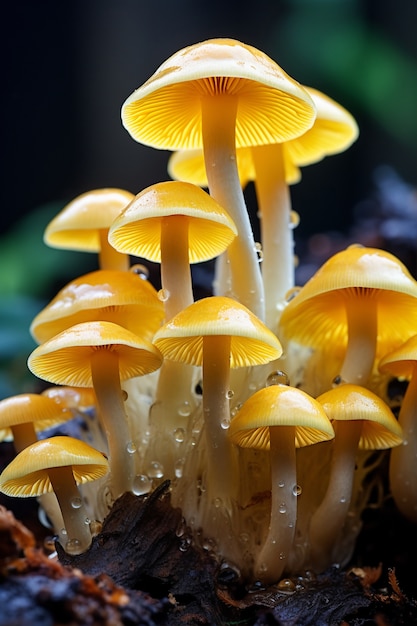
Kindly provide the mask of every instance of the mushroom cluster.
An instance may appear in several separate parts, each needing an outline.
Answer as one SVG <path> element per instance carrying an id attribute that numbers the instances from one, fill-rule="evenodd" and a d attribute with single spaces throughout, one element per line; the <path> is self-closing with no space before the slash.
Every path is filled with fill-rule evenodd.
<path id="1" fill-rule="evenodd" d="M 341 105 L 312 87 L 303 87 L 263 52 L 233 39 L 211 39 L 180 50 L 163 63 L 150 78 L 127 98 L 122 107 L 122 123 L 135 141 L 172 153 L 167 166 L 169 179 L 134 193 L 118 189 L 94 189 L 74 199 L 45 229 L 45 244 L 98 253 L 98 270 L 74 279 L 34 318 L 30 331 L 38 345 L 28 358 L 28 368 L 40 380 L 53 384 L 39 398 L 24 395 L 0 402 L 0 435 L 15 439 L 16 457 L 0 474 L 0 490 L 11 497 L 37 496 L 41 507 L 48 492 L 55 492 L 50 517 L 63 548 L 73 554 L 87 550 L 92 542 L 91 520 L 102 522 L 116 499 L 126 491 L 145 496 L 168 478 L 173 505 L 180 506 L 194 543 L 251 583 L 271 584 L 309 569 L 320 572 L 333 564 L 347 564 L 360 528 L 362 514 L 380 477 L 381 462 L 393 447 L 391 477 L 395 501 L 402 512 L 417 522 L 415 391 L 415 337 L 417 333 L 417 283 L 400 260 L 382 250 L 354 245 L 334 255 L 301 287 L 294 286 L 294 226 L 298 218 L 291 209 L 289 185 L 301 181 L 301 168 L 348 148 L 359 136 L 355 120 Z M 191 264 L 216 259 L 212 295 L 195 300 Z M 399 421 L 388 404 L 387 384 L 391 375 L 413 379 Z M 78 438 L 41 434 L 51 420 L 71 418 L 76 414 L 85 418 Z M 256 242 L 243 190 L 249 180 L 255 183 L 261 241 Z M 160 264 L 161 289 L 157 291 L 148 280 L 146 261 Z"/>

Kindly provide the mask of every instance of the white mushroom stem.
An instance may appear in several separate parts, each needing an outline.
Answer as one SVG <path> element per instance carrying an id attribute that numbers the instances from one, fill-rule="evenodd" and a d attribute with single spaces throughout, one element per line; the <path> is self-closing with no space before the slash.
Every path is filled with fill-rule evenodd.
<path id="1" fill-rule="evenodd" d="M 285 295 L 295 285 L 293 228 L 291 226 L 291 202 L 289 190 L 285 177 L 283 150 L 282 144 L 271 144 L 262 146 L 252 147 L 251 152 L 255 170 L 255 186 L 260 216 L 262 251 L 262 273 L 265 296 L 265 317 L 266 325 L 275 332 L 279 319 L 279 314 L 285 301 Z"/>
<path id="2" fill-rule="evenodd" d="M 210 194 L 229 214 L 236 226 L 238 234 L 229 247 L 226 254 L 230 262 L 230 267 L 233 295 L 237 300 L 248 308 L 264 322 L 264 291 L 255 243 L 248 213 L 238 174 L 236 159 L 235 132 L 236 116 L 238 101 L 237 97 L 225 95 L 216 95 L 217 107 L 213 107 L 213 96 L 202 97 L 202 127 L 205 165 Z"/>
<path id="3" fill-rule="evenodd" d="M 61 533 L 60 542 L 62 543 L 64 550 L 73 555 L 85 552 L 90 546 L 92 539 L 85 509 L 81 496 L 76 484 L 71 466 L 49 468 L 48 473 L 53 489 L 60 507 L 66 533 L 64 542 Z"/>
<path id="4" fill-rule="evenodd" d="M 111 486 L 112 496 L 116 498 L 126 491 L 131 491 L 135 471 L 134 454 L 128 452 L 128 448 L 131 441 L 131 436 L 127 417 L 124 405 L 124 399 L 119 377 L 119 361 L 117 353 L 110 348 L 105 347 L 101 349 L 97 349 L 91 358 L 91 368 L 93 385 L 97 400 L 98 412 L 106 434 L 109 450 L 109 462 L 111 478 Z"/>
<path id="5" fill-rule="evenodd" d="M 116 251 L 111 245 L 108 240 L 108 229 L 99 229 L 100 250 L 98 255 L 99 257 L 99 265 L 100 269 L 109 270 L 128 271 L 130 264 L 130 260 L 129 255 Z"/>
<path id="6" fill-rule="evenodd" d="M 208 494 L 227 509 L 231 496 L 236 495 L 237 483 L 237 456 L 236 451 L 228 436 L 228 428 L 230 424 L 230 400 L 228 395 L 230 391 L 230 336 L 214 335 L 203 337 L 203 361 L 202 372 L 203 394 L 203 412 L 207 457 L 207 472 L 208 482 L 206 486 Z"/>
<path id="7" fill-rule="evenodd" d="M 390 487 L 395 503 L 402 514 L 413 522 L 417 522 L 417 397 L 417 364 L 414 364 L 412 374 L 399 413 L 398 420 L 403 430 L 403 443 L 391 450 L 390 454 L 389 473 Z"/>
<path id="8" fill-rule="evenodd" d="M 189 218 L 183 215 L 175 215 L 163 218 L 161 224 L 161 284 L 164 291 L 165 323 L 185 308 L 193 303 L 193 296 L 191 274 L 189 261 L 188 228 Z"/>
<path id="9" fill-rule="evenodd" d="M 346 303 L 346 309 L 348 332 L 347 348 L 343 364 L 340 373 L 341 382 L 346 382 L 366 386 L 373 369 L 376 353 L 377 331 L 377 305 L 373 290 L 367 289 L 356 289 L 352 294 L 347 292 Z"/>
<path id="10" fill-rule="evenodd" d="M 296 472 L 295 427 L 291 426 L 270 427 L 271 498 L 271 510 L 268 534 L 256 559 L 255 570 L 257 578 L 266 584 L 278 582 L 287 564 L 292 551 L 297 515 L 297 494 L 296 489 L 297 481 Z"/>
<path id="11" fill-rule="evenodd" d="M 355 468 L 355 461 L 362 429 L 362 420 L 350 420 L 348 421 L 338 421 L 333 423 L 335 433 L 335 437 L 332 443 L 332 452 L 329 482 L 324 498 L 317 509 L 313 514 L 310 527 L 311 565 L 314 571 L 321 572 L 333 564 L 333 549 L 337 544 L 337 540 L 342 532 L 351 501 Z"/>

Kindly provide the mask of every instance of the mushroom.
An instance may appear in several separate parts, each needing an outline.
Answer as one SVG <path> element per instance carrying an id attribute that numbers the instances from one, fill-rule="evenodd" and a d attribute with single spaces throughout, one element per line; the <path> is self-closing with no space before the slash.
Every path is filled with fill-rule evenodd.
<path id="1" fill-rule="evenodd" d="M 107 240 L 108 230 L 112 222 L 133 198 L 133 194 L 122 189 L 114 188 L 103 188 L 89 191 L 78 196 L 63 208 L 53 220 L 47 225 L 44 235 L 44 241 L 49 247 L 92 252 L 97 252 L 99 256 L 99 265 L 101 269 L 125 270 L 129 269 L 129 257 L 114 250 Z"/>
<path id="2" fill-rule="evenodd" d="M 400 445 L 402 438 L 402 430 L 390 409 L 382 399 L 372 392 L 360 386 L 346 383 L 339 385 L 320 395 L 317 399 L 332 422 L 335 434 L 331 452 L 331 464 L 328 485 L 323 499 L 317 509 L 312 515 L 310 527 L 311 567 L 318 572 L 322 571 L 338 560 L 337 550 L 351 502 L 355 472 L 355 463 L 358 450 L 381 450 Z"/>
<path id="3" fill-rule="evenodd" d="M 230 368 L 242 368 L 267 363 L 280 357 L 282 352 L 280 343 L 275 335 L 243 305 L 229 298 L 222 296 L 212 296 L 197 301 L 179 313 L 157 331 L 153 340 L 166 359 L 179 361 L 202 367 L 202 382 L 203 392 L 202 403 L 207 455 L 207 497 L 209 502 L 215 499 L 218 504 L 222 503 L 225 510 L 229 511 L 231 497 L 235 490 L 237 482 L 235 453 L 226 432 L 230 422 Z"/>
<path id="4" fill-rule="evenodd" d="M 297 516 L 297 499 L 301 492 L 301 488 L 297 483 L 296 456 L 296 448 L 310 445 L 333 438 L 334 432 L 329 420 L 321 405 L 302 390 L 282 384 L 273 384 L 257 391 L 245 402 L 231 422 L 229 433 L 232 443 L 242 447 L 269 451 L 271 470 L 271 509 L 268 534 L 256 559 L 255 568 L 256 577 L 264 583 L 271 584 L 279 580 L 287 564 L 293 546 Z"/>
<path id="5" fill-rule="evenodd" d="M 157 148 L 171 150 L 194 148 L 203 148 L 210 193 L 227 211 L 237 227 L 238 235 L 228 248 L 227 256 L 230 261 L 232 284 L 232 295 L 260 318 L 264 319 L 264 295 L 257 254 L 250 222 L 236 167 L 236 147 L 277 142 L 292 138 L 306 131 L 314 123 L 315 107 L 308 93 L 263 52 L 233 39 L 211 39 L 182 49 L 167 59 L 147 81 L 127 98 L 122 108 L 122 120 L 125 127 L 135 140 Z"/>
<path id="6" fill-rule="evenodd" d="M 1 440 L 9 440 L 13 439 L 13 443 L 16 453 L 18 453 L 30 444 L 34 443 L 38 440 L 37 432 L 45 430 L 65 421 L 73 418 L 73 413 L 68 409 L 57 405 L 52 399 L 40 394 L 32 393 L 24 393 L 6 398 L 0 401 L 0 426 Z"/>
<path id="7" fill-rule="evenodd" d="M 353 245 L 331 256 L 287 304 L 281 316 L 278 332 L 284 342 L 290 340 L 311 348 L 321 350 L 330 347 L 333 353 L 344 349 L 343 363 L 340 371 L 334 373 L 341 381 L 367 386 L 376 358 L 402 343 L 415 332 L 417 325 L 417 283 L 406 268 L 394 255 L 379 249 Z"/>
<path id="8" fill-rule="evenodd" d="M 104 455 L 87 444 L 75 438 L 64 436 L 56 436 L 36 442 L 22 450 L 3 471 L 0 477 L 0 491 L 11 497 L 36 497 L 54 491 L 60 507 L 65 527 L 65 533 L 61 530 L 60 541 L 65 551 L 72 555 L 83 553 L 89 548 L 92 538 L 81 494 L 76 485 L 101 478 L 108 472 L 108 462 Z"/>
<path id="9" fill-rule="evenodd" d="M 99 321 L 80 323 L 65 330 L 39 346 L 28 357 L 28 368 L 38 377 L 53 383 L 79 387 L 94 387 L 99 413 L 107 436 L 111 479 L 111 491 L 114 498 L 131 489 L 135 471 L 133 455 L 129 451 L 132 441 L 130 429 L 124 406 L 124 397 L 120 382 L 130 378 L 145 375 L 158 369 L 162 362 L 162 357 L 158 349 L 145 339 L 141 338 L 130 331 L 112 322 Z"/>
<path id="10" fill-rule="evenodd" d="M 313 126 L 298 137 L 281 142 L 249 147 L 241 147 L 237 149 L 237 165 L 242 188 L 250 181 L 254 181 L 258 203 L 260 218 L 262 249 L 262 274 L 265 292 L 266 323 L 270 329 L 276 330 L 279 313 L 283 307 L 286 293 L 294 286 L 293 223 L 292 219 L 295 215 L 292 211 L 288 185 L 299 182 L 301 175 L 299 167 L 315 163 L 331 154 L 335 154 L 347 149 L 358 137 L 358 127 L 352 115 L 332 99 L 315 89 L 308 87 L 304 87 L 311 97 L 317 112 Z M 208 183 L 204 165 L 203 150 L 183 150 L 173 153 L 168 163 L 168 172 L 173 179 L 184 180 L 206 187 Z"/>
<path id="11" fill-rule="evenodd" d="M 392 449 L 390 454 L 389 469 L 389 479 L 391 492 L 397 507 L 403 515 L 412 521 L 417 523 L 417 390 L 417 335 L 413 335 L 403 344 L 383 357 L 379 363 L 379 369 L 381 373 L 388 373 L 398 378 L 409 380 L 399 411 L 398 420 L 403 432 L 403 441 L 401 445 Z"/>
<path id="12" fill-rule="evenodd" d="M 216 201 L 200 188 L 190 183 L 174 181 L 168 181 L 155 184 L 141 191 L 113 223 L 109 231 L 109 241 L 116 250 L 144 258 L 161 264 L 161 281 L 165 311 L 165 322 L 193 302 L 190 263 L 198 263 L 210 260 L 225 251 L 237 235 L 236 228 L 226 212 Z"/>
<path id="13" fill-rule="evenodd" d="M 30 330 L 33 338 L 40 344 L 66 329 L 78 323 L 97 320 L 114 322 L 141 336 L 147 336 L 150 340 L 154 333 L 161 324 L 164 317 L 164 309 L 163 304 L 158 297 L 156 289 L 147 281 L 134 272 L 115 270 L 97 270 L 75 279 L 62 288 L 43 310 L 38 313 L 31 323 Z"/>

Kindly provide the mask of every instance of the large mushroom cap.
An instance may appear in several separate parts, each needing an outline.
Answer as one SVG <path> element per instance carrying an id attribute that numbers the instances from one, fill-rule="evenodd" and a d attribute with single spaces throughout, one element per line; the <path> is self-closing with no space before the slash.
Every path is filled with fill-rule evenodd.
<path id="1" fill-rule="evenodd" d="M 299 168 L 322 160 L 325 156 L 335 154 L 346 150 L 357 138 L 359 133 L 357 123 L 353 117 L 346 109 L 324 94 L 315 89 L 308 87 L 304 87 L 311 97 L 316 107 L 317 114 L 314 123 L 309 130 L 295 138 L 282 143 L 285 177 L 287 184 L 295 184 L 301 180 L 301 173 Z M 171 155 L 168 162 L 168 174 L 175 180 L 182 180 L 204 187 L 208 187 L 203 151 L 198 149 L 178 150 Z M 251 147 L 239 147 L 236 152 L 237 166 L 242 187 L 246 186 L 249 181 L 255 180 L 256 174 Z"/>
<path id="2" fill-rule="evenodd" d="M 229 298 L 221 296 L 212 296 L 197 301 L 179 313 L 157 331 L 153 341 L 167 359 L 184 362 L 193 365 L 201 365 L 203 358 L 203 336 L 231 336 L 230 363 L 231 368 L 249 366 L 269 362 L 280 357 L 282 353 L 282 347 L 276 336 L 250 311 L 238 302 Z"/>
<path id="3" fill-rule="evenodd" d="M 168 181 L 155 184 L 141 191 L 111 226 L 109 234 L 109 241 L 117 250 L 145 258 L 154 262 L 161 262 L 161 235 L 162 219 L 182 215 L 187 218 L 188 230 L 189 262 L 196 263 L 209 260 L 224 252 L 237 234 L 235 225 L 224 209 L 208 194 L 198 187 L 186 182 Z"/>
<path id="4" fill-rule="evenodd" d="M 40 344 L 66 329 L 78 323 L 98 320 L 115 322 L 138 334 L 148 333 L 153 334 L 161 324 L 164 316 L 164 309 L 163 304 L 158 297 L 156 289 L 148 282 L 133 272 L 113 270 L 98 270 L 77 278 L 66 285 L 38 315 L 33 320 L 30 329 L 32 336 Z"/>
<path id="5" fill-rule="evenodd" d="M 108 461 L 104 455 L 86 443 L 75 438 L 64 436 L 57 436 L 34 443 L 20 452 L 3 471 L 0 477 L 0 490 L 7 495 L 15 497 L 32 497 L 39 496 L 52 490 L 52 485 L 48 475 L 48 469 L 59 467 L 71 466 L 76 484 L 82 484 L 100 478 L 108 472 Z"/>
<path id="6" fill-rule="evenodd" d="M 37 347 L 30 355 L 28 361 L 28 368 L 38 377 L 53 383 L 79 387 L 92 387 L 91 356 L 99 350 L 108 350 L 118 355 L 120 380 L 124 380 L 149 373 L 159 368 L 162 362 L 162 357 L 158 349 L 149 342 L 126 329 L 112 322 L 99 321 L 81 323 L 69 328 Z"/>
<path id="7" fill-rule="evenodd" d="M 286 140 L 303 132 L 312 125 L 315 115 L 315 108 L 308 93 L 265 54 L 253 47 L 232 39 L 210 39 L 185 48 L 175 53 L 161 65 L 149 80 L 130 95 L 122 107 L 122 120 L 125 127 L 136 141 L 158 148 L 172 150 L 202 147 L 201 97 L 229 94 L 240 98 L 236 124 L 236 145 L 240 146 L 269 143 Z"/>
<path id="8" fill-rule="evenodd" d="M 364 450 L 387 449 L 402 443 L 402 429 L 392 412 L 385 402 L 375 394 L 367 389 L 357 385 L 347 383 L 335 387 L 319 396 L 317 400 L 323 407 L 330 420 L 339 421 L 355 421 L 359 420 L 363 422 L 358 448 Z"/>
<path id="9" fill-rule="evenodd" d="M 62 210 L 48 225 L 44 234 L 44 240 L 46 244 L 52 247 L 90 252 L 99 252 L 101 248 L 100 237 L 100 230 L 107 230 L 113 221 L 134 197 L 133 193 L 117 188 L 104 188 L 89 191 L 80 195 L 65 206 Z"/>
<path id="10" fill-rule="evenodd" d="M 245 402 L 231 422 L 229 433 L 232 441 L 238 446 L 266 450 L 270 448 L 270 427 L 281 426 L 295 426 L 295 446 L 298 448 L 334 438 L 334 432 L 330 422 L 323 408 L 316 400 L 300 389 L 284 385 L 271 385 L 257 391 Z"/>
<path id="11" fill-rule="evenodd" d="M 367 298 L 369 304 L 364 306 L 363 315 L 367 316 L 367 307 L 372 303 L 377 303 L 378 337 L 377 354 L 384 353 L 404 341 L 414 333 L 417 326 L 417 283 L 406 268 L 394 255 L 379 249 L 356 246 L 351 246 L 329 258 L 289 302 L 281 315 L 280 330 L 286 337 L 305 345 L 321 348 L 331 345 L 344 346 L 347 342 L 346 299 L 361 294 L 363 303 Z"/>
<path id="12" fill-rule="evenodd" d="M 381 373 L 388 373 L 400 378 L 408 378 L 412 376 L 416 370 L 417 360 L 417 334 L 411 337 L 401 345 L 387 354 L 383 356 L 379 363 L 379 369 Z"/>

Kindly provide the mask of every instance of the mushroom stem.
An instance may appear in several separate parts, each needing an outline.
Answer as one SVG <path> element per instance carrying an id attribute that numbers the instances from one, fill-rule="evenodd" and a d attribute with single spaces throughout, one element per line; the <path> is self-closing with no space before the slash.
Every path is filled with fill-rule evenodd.
<path id="1" fill-rule="evenodd" d="M 203 366 L 202 370 L 203 392 L 203 412 L 207 458 L 207 468 L 208 484 L 206 485 L 209 496 L 219 502 L 228 510 L 231 496 L 237 484 L 237 457 L 236 452 L 228 436 L 228 429 L 230 422 L 230 402 L 229 398 L 230 386 L 230 336 L 213 335 L 203 337 Z"/>
<path id="2" fill-rule="evenodd" d="M 294 266 L 294 249 L 293 230 L 291 226 L 291 202 L 289 190 L 285 178 L 284 160 L 282 143 L 251 147 L 251 152 L 255 170 L 255 185 L 260 217 L 262 249 L 262 273 L 265 296 L 265 317 L 266 325 L 272 330 L 276 329 L 280 312 L 284 303 L 286 293 L 295 285 Z"/>
<path id="3" fill-rule="evenodd" d="M 99 258 L 99 265 L 100 269 L 126 271 L 129 269 L 130 263 L 129 255 L 116 251 L 111 245 L 108 240 L 108 229 L 100 229 L 99 232 L 100 245 Z"/>
<path id="4" fill-rule="evenodd" d="M 128 452 L 128 445 L 131 441 L 128 419 L 125 411 L 123 393 L 120 382 L 118 357 L 116 353 L 106 349 L 97 349 L 91 359 L 91 369 L 93 385 L 97 400 L 98 411 L 106 433 L 109 450 L 109 463 L 110 467 L 112 496 L 116 498 L 126 491 L 130 491 L 135 473 L 134 455 Z"/>
<path id="5" fill-rule="evenodd" d="M 372 290 L 366 289 L 355 289 L 354 297 L 349 293 L 346 299 L 346 309 L 348 332 L 348 337 L 347 348 L 343 364 L 340 373 L 341 381 L 359 385 L 366 386 L 372 371 L 376 353 L 377 331 L 377 311 L 374 299 L 372 297 Z M 358 301 L 360 298 L 362 302 Z"/>
<path id="6" fill-rule="evenodd" d="M 395 503 L 402 514 L 413 522 L 417 522 L 417 426 L 417 364 L 413 363 L 413 371 L 401 405 L 398 420 L 403 430 L 403 443 L 391 449 L 390 455 L 389 472 L 390 487 Z"/>
<path id="7" fill-rule="evenodd" d="M 270 439 L 271 491 L 271 508 L 269 530 L 266 538 L 256 560 L 255 571 L 258 578 L 263 582 L 267 584 L 278 582 L 287 563 L 292 550 L 297 516 L 297 495 L 295 489 L 297 483 L 296 474 L 295 430 L 293 426 L 269 427 Z"/>
<path id="8" fill-rule="evenodd" d="M 333 563 L 333 549 L 337 544 L 337 540 L 343 528 L 351 501 L 355 468 L 355 460 L 362 429 L 362 420 L 350 420 L 348 421 L 333 421 L 335 438 L 332 444 L 332 452 L 329 482 L 324 498 L 312 516 L 310 528 L 311 564 L 313 570 L 319 572 L 323 571 Z"/>
<path id="9" fill-rule="evenodd" d="M 217 107 L 213 107 L 212 97 L 202 97 L 202 129 L 206 172 L 210 193 L 229 214 L 236 226 L 238 234 L 229 247 L 226 253 L 230 263 L 233 297 L 252 311 L 259 319 L 264 320 L 264 296 L 261 275 L 253 234 L 245 201 L 238 174 L 236 159 L 235 132 L 236 117 L 238 98 L 233 96 L 216 95 Z"/>
<path id="10" fill-rule="evenodd" d="M 91 544 L 92 538 L 82 498 L 76 484 L 71 466 L 48 468 L 48 474 L 55 494 L 61 510 L 66 533 L 64 542 L 61 532 L 60 540 L 65 551 L 73 555 L 80 554 L 86 551 Z"/>
<path id="11" fill-rule="evenodd" d="M 33 422 L 28 422 L 26 423 L 13 425 L 11 428 L 13 436 L 13 443 L 16 453 L 20 452 L 25 448 L 34 443 L 38 440 L 34 426 Z"/>
<path id="12" fill-rule="evenodd" d="M 193 303 L 193 296 L 191 274 L 189 261 L 188 230 L 189 218 L 184 215 L 175 215 L 162 218 L 161 225 L 161 283 L 166 296 L 164 300 L 165 312 L 165 323 L 173 317 L 182 310 Z"/>

